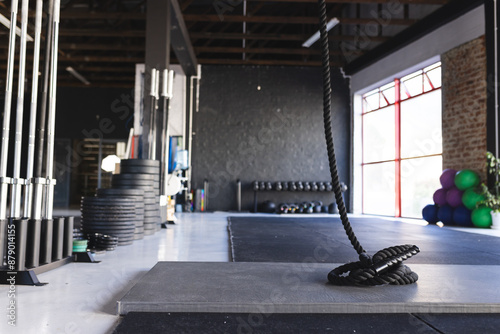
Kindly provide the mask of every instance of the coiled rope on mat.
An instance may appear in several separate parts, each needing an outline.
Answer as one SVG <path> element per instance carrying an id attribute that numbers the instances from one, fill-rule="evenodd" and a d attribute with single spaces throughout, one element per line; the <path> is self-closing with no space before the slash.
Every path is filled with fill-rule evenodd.
<path id="1" fill-rule="evenodd" d="M 367 254 L 357 239 L 349 221 L 342 195 L 338 174 L 334 146 L 331 119 L 331 85 L 330 72 L 326 6 L 325 0 L 318 0 L 320 17 L 320 40 L 322 52 L 323 83 L 324 93 L 323 99 L 324 121 L 324 126 L 332 184 L 341 220 L 349 240 L 359 256 L 359 261 L 345 264 L 332 270 L 328 275 L 328 280 L 332 283 L 338 285 L 363 285 L 370 286 L 386 284 L 399 285 L 415 283 L 418 279 L 418 275 L 405 265 L 401 263 L 419 252 L 419 248 L 414 245 L 405 245 L 389 247 L 377 252 L 372 258 Z"/>

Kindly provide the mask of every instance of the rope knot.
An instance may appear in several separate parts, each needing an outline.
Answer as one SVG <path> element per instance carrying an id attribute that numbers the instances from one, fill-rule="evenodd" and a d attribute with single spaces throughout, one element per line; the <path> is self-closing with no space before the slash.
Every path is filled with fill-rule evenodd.
<path id="1" fill-rule="evenodd" d="M 363 253 L 359 254 L 359 260 L 362 267 L 367 268 L 372 266 L 373 262 L 371 256 L 366 253 L 367 252 L 361 252 Z"/>

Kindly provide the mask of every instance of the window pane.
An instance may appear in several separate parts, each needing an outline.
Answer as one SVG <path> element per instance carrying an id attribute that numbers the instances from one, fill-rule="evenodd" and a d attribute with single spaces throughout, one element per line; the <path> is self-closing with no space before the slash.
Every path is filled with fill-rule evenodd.
<path id="1" fill-rule="evenodd" d="M 441 87 L 442 83 L 441 82 L 441 67 L 436 68 L 428 72 L 427 73 L 428 76 L 434 87 L 434 88 L 438 88 Z"/>
<path id="2" fill-rule="evenodd" d="M 428 79 L 427 75 L 425 75 L 423 76 L 424 80 L 424 92 L 427 92 L 433 89 L 433 88 L 430 83 L 429 78 Z"/>
<path id="3" fill-rule="evenodd" d="M 377 93 L 365 96 L 364 98 L 365 104 L 365 108 L 364 112 L 368 112 L 379 108 L 379 94 L 377 91 Z"/>
<path id="4" fill-rule="evenodd" d="M 393 87 L 389 89 L 387 89 L 382 91 L 382 93 L 385 98 L 390 103 L 388 104 L 393 104 L 395 101 L 395 88 Z"/>
<path id="5" fill-rule="evenodd" d="M 389 160 L 393 160 L 395 157 L 395 117 L 394 106 L 391 106 L 363 115 L 363 163 Z"/>
<path id="6" fill-rule="evenodd" d="M 418 76 L 412 78 L 401 82 L 402 93 L 401 93 L 403 98 L 403 92 L 406 97 L 408 93 L 411 97 L 421 94 L 423 91 L 423 81 L 422 75 L 418 75 Z"/>
<path id="7" fill-rule="evenodd" d="M 366 165 L 363 166 L 363 213 L 370 214 L 395 216 L 395 162 L 387 162 L 385 163 Z"/>
<path id="8" fill-rule="evenodd" d="M 436 189 L 441 188 L 439 178 L 442 172 L 442 156 L 434 156 L 436 157 L 419 158 L 415 159 L 403 160 L 401 164 L 401 213 L 403 217 L 418 218 L 422 218 L 422 209 L 428 204 L 432 204 L 433 200 L 432 196 Z"/>
<path id="9" fill-rule="evenodd" d="M 442 153 L 441 106 L 441 90 L 437 90 L 401 103 L 401 157 L 406 158 L 422 156 Z"/>

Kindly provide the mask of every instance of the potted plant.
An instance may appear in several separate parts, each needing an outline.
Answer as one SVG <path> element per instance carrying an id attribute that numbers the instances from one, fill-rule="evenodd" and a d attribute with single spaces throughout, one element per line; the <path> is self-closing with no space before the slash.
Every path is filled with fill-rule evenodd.
<path id="1" fill-rule="evenodd" d="M 481 192 L 485 199 L 479 202 L 478 205 L 483 205 L 491 209 L 492 223 L 491 228 L 500 229 L 500 165 L 500 159 L 495 157 L 491 152 L 487 152 L 486 156 L 487 164 L 487 168 L 488 174 L 493 175 L 495 179 L 494 185 L 492 189 L 489 189 L 486 184 L 482 183 L 481 186 Z"/>

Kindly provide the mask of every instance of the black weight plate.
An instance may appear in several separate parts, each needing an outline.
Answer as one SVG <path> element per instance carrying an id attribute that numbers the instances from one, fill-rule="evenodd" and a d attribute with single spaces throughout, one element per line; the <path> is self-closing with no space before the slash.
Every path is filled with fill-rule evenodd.
<path id="1" fill-rule="evenodd" d="M 106 234 L 96 240 L 99 242 L 111 243 L 117 241 L 117 237 L 111 236 L 113 235 Z"/>
<path id="2" fill-rule="evenodd" d="M 146 186 L 130 185 L 124 184 L 126 185 L 121 184 L 117 184 L 115 185 L 117 188 L 132 189 L 141 189 L 145 191 L 145 193 L 153 192 L 151 186 Z"/>
<path id="3" fill-rule="evenodd" d="M 112 241 L 114 242 L 106 243 L 97 243 L 96 246 L 101 248 L 102 247 L 115 247 L 117 245 L 118 241 Z"/>
<path id="4" fill-rule="evenodd" d="M 93 197 L 82 197 L 81 200 L 82 203 L 96 204 L 101 205 L 111 205 L 109 204 L 118 205 L 126 205 L 130 203 L 133 203 L 133 201 L 128 199 L 113 198 Z"/>
<path id="5" fill-rule="evenodd" d="M 99 212 L 92 212 L 88 211 L 90 212 L 82 212 L 81 217 L 82 220 L 88 219 L 93 220 L 97 220 L 101 219 L 107 221 L 111 221 L 115 220 L 119 221 L 128 220 L 133 220 L 137 217 L 136 216 L 135 212 L 125 213 L 121 215 L 117 214 L 107 214 Z"/>
<path id="6" fill-rule="evenodd" d="M 82 226 L 89 226 L 93 225 L 98 226 L 106 225 L 113 226 L 129 226 L 127 225 L 135 226 L 136 222 L 135 220 L 119 221 L 114 221 L 96 220 L 84 220 L 86 221 L 82 221 Z"/>
<path id="7" fill-rule="evenodd" d="M 87 227 L 86 226 L 85 231 L 92 232 L 96 232 L 105 233 L 114 236 L 118 237 L 122 237 L 134 233 L 134 226 L 132 229 L 120 230 L 115 229 L 111 228 L 101 228 L 91 227 Z"/>
<path id="8" fill-rule="evenodd" d="M 86 216 L 84 215 L 93 216 L 101 216 L 110 218 L 115 217 L 133 217 L 137 214 L 136 213 L 135 209 L 124 209 L 120 211 L 101 210 L 89 209 L 86 208 L 81 210 L 81 216 Z"/>
<path id="9" fill-rule="evenodd" d="M 150 229 L 152 230 L 145 230 L 144 235 L 145 236 L 150 236 L 155 234 L 156 232 L 156 230 L 154 229 Z"/>
<path id="10" fill-rule="evenodd" d="M 81 207 L 80 211 L 82 212 L 89 213 L 98 213 L 113 214 L 117 215 L 124 214 L 135 214 L 135 206 L 110 207 L 96 206 L 86 206 L 86 205 Z"/>
<path id="11" fill-rule="evenodd" d="M 139 197 L 139 196 L 134 197 L 130 196 L 109 196 L 105 195 L 105 196 L 99 198 L 120 198 L 129 199 L 133 200 L 136 206 L 136 208 L 140 207 L 142 205 L 144 197 L 142 196 Z"/>
<path id="12" fill-rule="evenodd" d="M 159 217 L 153 217 L 149 218 L 145 218 L 144 225 L 149 224 L 156 224 L 161 222 L 161 218 Z"/>
<path id="13" fill-rule="evenodd" d="M 161 216 L 160 211 L 158 207 L 154 207 L 156 208 L 152 210 L 146 210 L 145 213 L 145 217 L 160 216 Z"/>
<path id="14" fill-rule="evenodd" d="M 145 205 L 145 212 L 151 211 L 155 211 L 159 209 L 159 204 L 153 204 L 151 205 Z"/>
<path id="15" fill-rule="evenodd" d="M 123 173 L 113 175 L 112 178 L 115 180 L 138 180 L 153 181 L 156 179 L 154 174 L 137 174 L 125 173 L 121 172 Z M 159 175 L 158 178 L 159 180 Z"/>
<path id="16" fill-rule="evenodd" d="M 120 246 L 125 246 L 133 244 L 133 240 L 135 239 L 132 239 L 132 240 L 124 242 L 121 242 L 117 245 Z"/>
<path id="17" fill-rule="evenodd" d="M 123 184 L 142 185 L 150 185 L 154 186 L 155 181 L 151 178 L 147 179 L 137 179 L 119 178 L 120 174 L 116 174 L 112 179 L 112 183 L 115 184 Z M 132 174 L 125 174 L 128 175 L 134 175 Z M 141 175 L 143 174 L 138 174 Z"/>
<path id="18" fill-rule="evenodd" d="M 80 208 L 82 211 L 82 209 L 87 210 L 95 210 L 111 212 L 119 212 L 122 210 L 135 210 L 136 204 L 137 203 L 130 203 L 132 204 L 122 205 L 106 205 L 86 204 L 82 204 Z"/>
<path id="19" fill-rule="evenodd" d="M 145 159 L 124 159 L 122 160 L 121 161 L 121 166 L 149 166 L 158 167 L 160 166 L 160 162 L 159 160 Z"/>
<path id="20" fill-rule="evenodd" d="M 99 188 L 101 189 L 97 189 L 97 196 L 104 195 L 125 196 L 142 196 L 144 195 L 144 191 L 140 189 L 126 189 L 106 188 Z"/>
<path id="21" fill-rule="evenodd" d="M 116 233 L 126 233 L 133 232 L 135 229 L 135 225 L 130 226 L 119 226 L 99 225 L 87 225 L 83 227 L 86 230 L 91 230 L 95 232 L 102 232 L 100 233 L 106 232 L 106 233 L 114 235 L 110 232 L 112 231 Z"/>
<path id="22" fill-rule="evenodd" d="M 124 173 L 128 174 L 149 175 L 159 175 L 160 171 L 160 169 L 156 167 L 145 167 L 129 166 L 125 167 L 125 166 L 121 168 L 121 172 Z"/>

